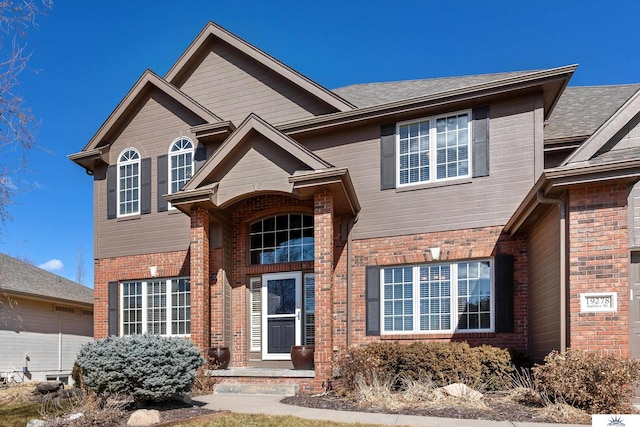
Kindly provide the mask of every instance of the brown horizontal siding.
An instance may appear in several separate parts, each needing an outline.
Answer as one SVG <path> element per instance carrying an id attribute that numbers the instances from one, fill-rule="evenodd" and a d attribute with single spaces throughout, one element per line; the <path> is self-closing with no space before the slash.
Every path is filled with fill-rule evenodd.
<path id="1" fill-rule="evenodd" d="M 359 239 L 481 227 L 505 224 L 534 183 L 534 104 L 536 99 L 532 96 L 491 105 L 490 134 L 490 176 L 468 180 L 464 183 L 432 186 L 408 191 L 407 187 L 395 190 L 380 191 L 380 128 L 376 126 L 353 128 L 339 135 L 305 139 L 303 143 L 328 162 L 340 167 L 348 167 L 362 209 L 354 230 L 354 238 Z"/>
<path id="2" fill-rule="evenodd" d="M 279 148 L 261 136 L 256 136 L 249 140 L 245 141 L 241 149 L 228 159 L 229 169 L 222 169 L 219 177 L 214 177 L 214 181 L 219 181 L 217 203 L 221 205 L 238 196 L 257 191 L 272 190 L 292 192 L 292 185 L 288 181 L 288 177 L 296 171 L 306 167 L 297 159 L 287 152 Z"/>
<path id="3" fill-rule="evenodd" d="M 271 123 L 276 123 L 331 112 L 335 110 L 267 68 L 221 41 L 209 44 L 210 49 L 203 53 L 201 61 L 181 86 L 181 90 L 222 118 L 238 124 L 252 111 Z"/>
<path id="4" fill-rule="evenodd" d="M 157 213 L 157 156 L 166 155 L 174 139 L 180 136 L 188 136 L 194 143 L 198 142 L 188 129 L 199 121 L 172 100 L 158 92 L 153 92 L 149 98 L 142 104 L 138 112 L 116 137 L 109 152 L 109 164 L 116 164 L 120 153 L 126 148 L 131 147 L 138 150 L 142 158 L 151 157 L 151 214 L 142 215 L 134 219 L 119 218 L 107 220 L 106 180 L 103 169 L 95 173 L 94 189 L 95 198 L 94 209 L 95 243 L 95 258 L 104 258 L 181 250 L 187 249 L 189 242 L 190 221 L 187 216 L 176 211 Z"/>
<path id="5" fill-rule="evenodd" d="M 554 206 L 530 233 L 529 242 L 530 276 L 529 299 L 529 353 L 531 358 L 536 361 L 541 361 L 551 350 L 560 350 L 560 254 L 559 231 L 559 210 Z"/>

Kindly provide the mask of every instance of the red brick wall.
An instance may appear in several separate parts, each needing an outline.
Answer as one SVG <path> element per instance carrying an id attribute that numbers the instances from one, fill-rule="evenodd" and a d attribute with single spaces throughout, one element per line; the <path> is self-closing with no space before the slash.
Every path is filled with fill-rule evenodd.
<path id="1" fill-rule="evenodd" d="M 382 339 L 387 340 L 466 341 L 473 345 L 487 344 L 527 352 L 527 296 L 528 275 L 526 238 L 511 238 L 502 232 L 502 227 L 481 228 L 362 240 L 353 241 L 353 283 L 352 342 L 353 346 Z M 500 254 L 510 254 L 514 256 L 514 333 L 466 333 L 402 335 L 366 336 L 365 271 L 365 267 L 371 265 L 386 266 L 416 264 L 433 261 L 429 251 L 429 247 L 441 247 L 440 261 L 452 261 L 487 258 Z"/>
<path id="2" fill-rule="evenodd" d="M 207 211 L 203 209 L 197 209 L 191 212 L 191 227 L 190 231 L 191 239 L 190 247 L 191 259 L 191 276 L 191 339 L 204 353 L 210 346 L 210 326 L 211 322 L 210 311 L 211 304 L 210 297 L 210 257 L 209 234 L 210 225 Z"/>
<path id="3" fill-rule="evenodd" d="M 628 191 L 626 183 L 621 181 L 598 184 L 591 184 L 572 188 L 569 194 L 568 218 L 569 222 L 569 304 L 570 308 L 569 347 L 610 352 L 625 356 L 629 356 L 628 273 L 629 259 L 627 225 L 627 197 Z M 614 313 L 580 313 L 580 294 L 592 292 L 617 292 L 618 310 Z"/>
<path id="4" fill-rule="evenodd" d="M 189 250 L 174 252 L 101 259 L 96 260 L 94 267 L 94 338 L 105 338 L 108 334 L 108 282 L 117 281 L 149 279 L 151 276 L 149 266 L 157 266 L 157 277 L 166 277 L 189 276 L 190 257 Z"/>
<path id="5" fill-rule="evenodd" d="M 316 377 L 316 382 L 321 382 L 333 377 L 332 364 L 333 366 L 334 326 L 333 320 L 334 316 L 333 284 L 334 268 L 334 223 L 333 200 L 331 193 L 324 191 L 314 195 L 314 246 L 315 304 L 315 351 L 314 358 Z M 316 384 L 320 390 L 320 384 Z"/>

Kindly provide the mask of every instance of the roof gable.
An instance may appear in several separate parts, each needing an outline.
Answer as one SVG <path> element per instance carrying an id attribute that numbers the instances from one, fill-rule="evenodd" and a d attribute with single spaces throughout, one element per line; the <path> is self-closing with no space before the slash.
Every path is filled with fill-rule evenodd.
<path id="1" fill-rule="evenodd" d="M 89 151 L 97 148 L 103 145 L 103 140 L 129 119 L 129 113 L 150 87 L 154 87 L 161 91 L 197 116 L 201 118 L 203 123 L 222 122 L 220 118 L 196 102 L 178 89 L 149 70 L 146 70 L 128 93 L 99 129 L 82 151 Z"/>
<path id="2" fill-rule="evenodd" d="M 204 185 L 210 184 L 211 177 L 215 176 L 223 166 L 249 139 L 250 134 L 257 133 L 269 142 L 298 160 L 299 164 L 303 165 L 310 170 L 319 170 L 328 168 L 332 166 L 289 137 L 279 131 L 255 114 L 250 114 L 243 122 L 218 149 L 205 164 L 196 173 L 183 189 L 185 191 L 194 190 Z"/>
<path id="3" fill-rule="evenodd" d="M 616 136 L 623 132 L 629 123 L 636 119 L 640 113 L 640 90 L 638 90 L 599 127 L 588 139 L 565 160 L 561 166 L 565 166 L 576 163 L 587 162 L 602 151 L 607 150 L 609 144 L 616 142 Z"/>
<path id="4" fill-rule="evenodd" d="M 166 74 L 165 79 L 176 86 L 182 86 L 186 74 L 191 71 L 192 63 L 206 44 L 212 38 L 220 40 L 226 43 L 236 50 L 276 73 L 296 86 L 302 89 L 314 97 L 324 102 L 338 111 L 349 111 L 355 107 L 339 96 L 299 73 L 252 45 L 214 23 L 210 21 L 201 32 Z"/>

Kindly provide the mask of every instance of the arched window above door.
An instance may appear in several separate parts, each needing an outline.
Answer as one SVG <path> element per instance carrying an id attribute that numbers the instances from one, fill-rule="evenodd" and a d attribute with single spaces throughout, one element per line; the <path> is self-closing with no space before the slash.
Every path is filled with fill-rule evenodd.
<path id="1" fill-rule="evenodd" d="M 313 216 L 301 214 L 283 214 L 262 219 L 250 224 L 250 261 L 252 265 L 310 261 L 314 259 L 314 235 Z"/>

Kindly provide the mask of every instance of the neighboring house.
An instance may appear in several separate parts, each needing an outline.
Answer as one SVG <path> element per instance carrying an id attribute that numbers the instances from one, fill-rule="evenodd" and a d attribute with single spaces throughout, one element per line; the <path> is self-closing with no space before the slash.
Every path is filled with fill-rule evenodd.
<path id="1" fill-rule="evenodd" d="M 82 285 L 71 281 L 9 256 L 0 253 L 0 376 L 6 378 L 12 376 L 17 381 L 59 379 L 67 384 L 78 351 L 82 345 L 93 340 L 93 290 Z"/>
<path id="2" fill-rule="evenodd" d="M 552 349 L 587 348 L 640 357 L 635 319 L 638 303 L 631 308 L 628 294 L 640 277 L 640 253 L 640 191 L 631 190 L 640 175 L 639 86 L 566 88 L 576 67 L 348 86 L 331 92 L 217 25 L 209 23 L 163 78 L 147 70 L 84 148 L 69 157 L 94 177 L 96 337 L 146 332 L 189 337 L 203 350 L 212 345 L 230 346 L 233 360 L 224 382 L 264 383 L 266 374 L 316 390 L 333 374 L 333 360 L 348 347 L 374 341 L 451 340 L 508 347 L 540 360 Z M 314 372 L 264 371 L 260 368 L 290 367 L 289 350 L 293 344 L 315 344 Z"/>

